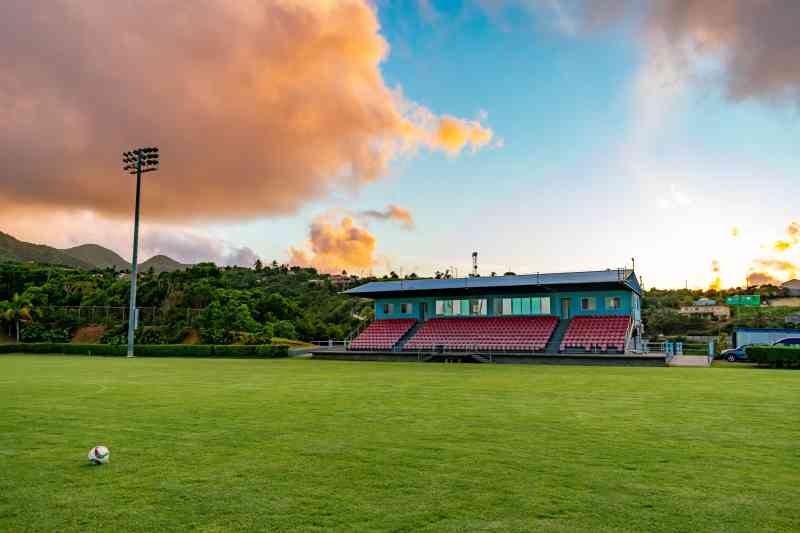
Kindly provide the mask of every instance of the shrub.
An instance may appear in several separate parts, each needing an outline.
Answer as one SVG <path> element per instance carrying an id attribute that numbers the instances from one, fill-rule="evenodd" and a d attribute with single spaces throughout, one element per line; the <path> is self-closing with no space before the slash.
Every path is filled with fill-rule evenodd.
<path id="1" fill-rule="evenodd" d="M 746 353 L 749 360 L 762 365 L 768 365 L 772 367 L 785 367 L 800 366 L 800 348 L 795 347 L 775 346 L 750 346 L 746 348 Z"/>
<path id="2" fill-rule="evenodd" d="M 136 345 L 135 350 L 136 355 L 142 357 L 199 357 L 244 358 L 279 358 L 288 356 L 288 346 L 258 345 L 241 346 L 233 345 Z M 76 344 L 62 343 L 32 343 L 30 344 L 14 344 L 0 345 L 0 354 L 16 353 L 43 354 L 91 355 L 98 356 L 126 356 L 127 349 L 125 345 Z"/>

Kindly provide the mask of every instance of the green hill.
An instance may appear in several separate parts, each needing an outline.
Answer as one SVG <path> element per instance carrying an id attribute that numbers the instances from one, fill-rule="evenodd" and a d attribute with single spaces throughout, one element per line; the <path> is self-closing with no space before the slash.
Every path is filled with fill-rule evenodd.
<path id="1" fill-rule="evenodd" d="M 92 269 L 93 265 L 89 262 L 58 249 L 45 245 L 35 244 L 22 241 L 0 231 L 0 261 L 33 262 L 68 266 L 83 269 Z"/>
<path id="2" fill-rule="evenodd" d="M 113 251 L 96 244 L 86 244 L 62 250 L 61 251 L 86 263 L 99 268 L 114 268 L 118 270 L 126 270 L 130 268 L 130 263 Z"/>
<path id="3" fill-rule="evenodd" d="M 173 272 L 173 271 L 185 269 L 187 265 L 178 262 L 164 255 L 156 255 L 145 261 L 139 265 L 140 270 L 144 272 L 149 270 L 151 267 L 156 273 L 165 272 Z"/>
<path id="4" fill-rule="evenodd" d="M 0 232 L 0 262 L 33 262 L 45 264 L 61 265 L 85 270 L 114 268 L 121 271 L 130 269 L 130 263 L 114 251 L 96 244 L 85 244 L 66 249 L 58 249 L 47 245 L 35 244 L 19 240 L 5 233 Z M 157 255 L 139 264 L 140 271 L 147 271 L 152 267 L 156 273 L 169 272 L 184 269 L 188 266 L 180 263 L 165 255 Z"/>

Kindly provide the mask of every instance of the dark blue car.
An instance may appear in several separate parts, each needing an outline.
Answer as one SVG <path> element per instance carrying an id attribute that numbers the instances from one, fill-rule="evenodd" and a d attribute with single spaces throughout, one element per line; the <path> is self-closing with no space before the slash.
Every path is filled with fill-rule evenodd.
<path id="1" fill-rule="evenodd" d="M 734 349 L 728 349 L 721 352 L 721 356 L 725 359 L 730 362 L 743 362 L 748 360 L 746 353 L 746 347 L 749 345 L 744 345 Z"/>

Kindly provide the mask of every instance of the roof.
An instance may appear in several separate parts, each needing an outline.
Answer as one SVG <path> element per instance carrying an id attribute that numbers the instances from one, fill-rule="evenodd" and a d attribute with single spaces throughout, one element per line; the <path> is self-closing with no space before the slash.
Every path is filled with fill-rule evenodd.
<path id="1" fill-rule="evenodd" d="M 798 333 L 798 329 L 784 328 L 761 328 L 739 327 L 734 328 L 734 332 L 746 332 L 750 333 L 757 332 L 765 332 L 763 333 L 776 332 L 794 334 Z"/>
<path id="2" fill-rule="evenodd" d="M 598 284 L 624 286 L 640 295 L 641 289 L 633 270 L 614 269 L 613 270 L 555 273 L 544 273 L 488 277 L 473 277 L 449 279 L 412 279 L 371 282 L 345 291 L 346 294 L 374 297 L 382 295 L 414 292 L 475 290 L 484 292 L 494 289 L 549 288 L 569 286 L 582 286 Z"/>
<path id="3" fill-rule="evenodd" d="M 800 280 L 796 279 L 793 279 L 783 283 L 781 286 L 785 288 L 796 289 L 800 289 Z"/>

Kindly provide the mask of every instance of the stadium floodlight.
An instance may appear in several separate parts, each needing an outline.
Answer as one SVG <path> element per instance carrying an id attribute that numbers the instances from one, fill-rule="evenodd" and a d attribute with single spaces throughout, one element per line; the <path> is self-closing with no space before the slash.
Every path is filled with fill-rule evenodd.
<path id="1" fill-rule="evenodd" d="M 136 311 L 137 274 L 138 260 L 138 244 L 140 200 L 141 190 L 141 173 L 154 171 L 158 169 L 159 159 L 159 151 L 157 147 L 149 147 L 145 148 L 139 148 L 122 153 L 123 170 L 129 174 L 137 174 L 136 187 L 133 242 L 131 266 L 131 283 L 129 313 L 127 357 L 134 357 L 134 336 L 138 318 Z"/>

